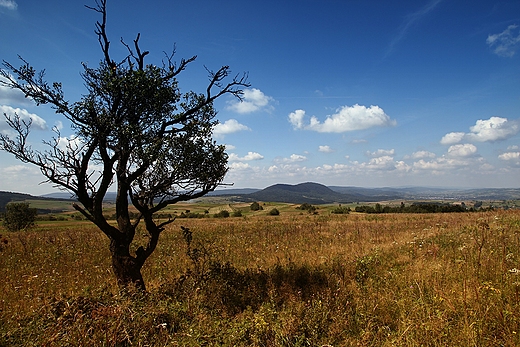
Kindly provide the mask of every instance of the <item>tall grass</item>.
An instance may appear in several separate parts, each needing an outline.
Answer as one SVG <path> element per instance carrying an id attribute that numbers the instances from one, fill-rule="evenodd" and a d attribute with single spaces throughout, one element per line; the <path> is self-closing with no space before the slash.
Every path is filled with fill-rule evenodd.
<path id="1" fill-rule="evenodd" d="M 107 243 L 103 235 L 88 224 L 51 223 L 24 233 L 1 233 L 6 242 L 0 247 L 0 346 L 324 346 L 520 346 L 520 211 L 498 211 L 493 212 L 460 214 L 311 215 L 263 216 L 221 219 L 185 219 L 176 221 L 163 235 L 157 250 L 145 266 L 144 275 L 150 292 L 146 294 L 119 294 L 111 271 Z M 180 226 L 190 229 L 192 236 L 189 253 Z"/>

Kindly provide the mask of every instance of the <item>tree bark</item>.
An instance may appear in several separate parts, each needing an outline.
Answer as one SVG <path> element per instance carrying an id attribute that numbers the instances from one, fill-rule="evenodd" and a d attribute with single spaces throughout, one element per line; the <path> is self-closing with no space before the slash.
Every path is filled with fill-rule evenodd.
<path id="1" fill-rule="evenodd" d="M 130 255 L 130 245 L 122 243 L 112 240 L 111 243 L 110 248 L 112 259 L 112 268 L 117 280 L 118 285 L 121 290 L 131 290 L 146 291 L 145 284 L 141 273 L 142 263 L 140 262 L 134 257 Z"/>

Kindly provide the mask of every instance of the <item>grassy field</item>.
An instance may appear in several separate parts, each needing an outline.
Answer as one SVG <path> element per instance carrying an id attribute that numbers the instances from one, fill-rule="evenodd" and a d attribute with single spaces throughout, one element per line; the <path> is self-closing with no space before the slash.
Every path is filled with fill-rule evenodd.
<path id="1" fill-rule="evenodd" d="M 119 294 L 111 271 L 107 241 L 102 233 L 84 221 L 39 222 L 36 228 L 26 232 L 12 233 L 0 231 L 0 346 L 353 346 L 518 346 L 520 340 L 520 210 L 477 213 L 428 214 L 332 215 L 328 211 L 335 206 L 321 207 L 316 215 L 297 210 L 292 205 L 268 204 L 259 212 L 246 211 L 248 206 L 187 204 L 170 211 L 179 214 L 184 211 L 216 213 L 223 209 L 243 209 L 244 217 L 224 218 L 178 218 L 163 234 L 158 247 L 142 271 L 150 291 L 144 295 Z M 181 226 L 189 228 L 193 236 L 190 252 L 182 235 Z M 273 206 L 280 210 L 280 216 L 266 216 Z"/>

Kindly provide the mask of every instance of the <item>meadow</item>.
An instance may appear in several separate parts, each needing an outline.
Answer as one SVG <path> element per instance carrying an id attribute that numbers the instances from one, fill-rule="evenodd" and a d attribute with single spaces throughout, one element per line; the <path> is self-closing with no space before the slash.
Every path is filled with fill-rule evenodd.
<path id="1" fill-rule="evenodd" d="M 192 204 L 181 207 L 177 210 L 204 211 L 209 215 L 224 209 L 244 208 L 243 217 L 215 218 L 177 218 L 163 234 L 158 247 L 143 269 L 148 290 L 147 294 L 119 293 L 111 270 L 107 238 L 87 222 L 74 220 L 38 222 L 35 228 L 25 232 L 9 233 L 0 229 L 0 346 L 411 346 L 520 346 L 520 210 L 434 214 L 330 214 L 327 207 L 321 207 L 314 215 L 287 205 L 266 205 L 263 211 L 249 212 L 245 206 Z M 180 226 L 189 229 L 193 240 L 188 244 Z M 274 206 L 280 210 L 280 216 L 269 216 L 267 212 Z"/>

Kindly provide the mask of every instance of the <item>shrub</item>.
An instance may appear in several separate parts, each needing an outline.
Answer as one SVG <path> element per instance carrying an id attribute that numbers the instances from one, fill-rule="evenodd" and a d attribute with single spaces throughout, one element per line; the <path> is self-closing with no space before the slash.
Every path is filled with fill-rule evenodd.
<path id="1" fill-rule="evenodd" d="M 346 214 L 350 213 L 351 209 L 349 207 L 345 207 L 339 206 L 338 207 L 332 210 L 331 213 L 334 214 Z"/>
<path id="2" fill-rule="evenodd" d="M 263 208 L 258 202 L 254 202 L 250 205 L 250 209 L 253 211 L 263 210 Z"/>
<path id="3" fill-rule="evenodd" d="M 279 210 L 275 208 L 272 209 L 267 213 L 272 216 L 276 216 L 280 214 Z"/>
<path id="4" fill-rule="evenodd" d="M 296 208 L 296 209 L 303 210 L 305 210 L 312 214 L 312 213 L 316 213 L 317 207 L 314 206 L 310 204 L 306 203 L 305 203 L 297 207 Z"/>
<path id="5" fill-rule="evenodd" d="M 215 218 L 228 218 L 230 215 L 229 211 L 225 210 L 221 210 L 221 211 L 215 214 L 214 215 Z"/>
<path id="6" fill-rule="evenodd" d="M 34 222 L 36 218 L 37 212 L 36 208 L 30 208 L 28 203 L 22 202 L 17 203 L 9 203 L 6 207 L 5 217 L 3 223 L 6 228 L 10 231 L 17 231 L 29 228 L 34 225 Z"/>

